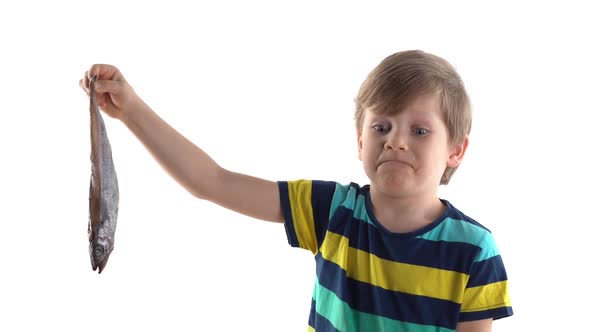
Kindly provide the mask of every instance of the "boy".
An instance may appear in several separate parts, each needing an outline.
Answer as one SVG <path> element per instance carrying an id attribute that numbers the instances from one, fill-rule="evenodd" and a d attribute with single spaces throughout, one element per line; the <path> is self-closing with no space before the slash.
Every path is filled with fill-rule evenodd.
<path id="1" fill-rule="evenodd" d="M 371 184 L 361 187 L 353 182 L 347 185 L 324 181 L 269 181 L 229 171 L 221 167 L 204 152 L 163 121 L 135 93 L 116 68 L 108 65 L 93 65 L 80 82 L 87 92 L 89 78 L 97 74 L 96 90 L 100 108 L 110 116 L 119 119 L 130 129 L 174 179 L 195 196 L 258 219 L 284 223 L 290 245 L 313 251 L 317 267 L 308 331 L 491 331 L 492 320 L 512 315 L 505 270 L 491 234 L 488 230 L 437 196 L 438 185 L 447 184 L 463 158 L 468 145 L 471 120 L 469 100 L 460 78 L 451 65 L 441 58 L 421 51 L 407 51 L 390 55 L 372 71 L 362 85 L 356 100 L 356 122 L 359 156 Z"/>

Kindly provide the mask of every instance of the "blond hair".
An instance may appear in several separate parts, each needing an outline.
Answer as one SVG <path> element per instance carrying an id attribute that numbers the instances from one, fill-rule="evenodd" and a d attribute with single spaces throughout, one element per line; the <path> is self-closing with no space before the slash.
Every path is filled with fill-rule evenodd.
<path id="1" fill-rule="evenodd" d="M 440 105 L 449 135 L 449 143 L 453 145 L 460 144 L 469 133 L 471 129 L 471 110 L 469 98 L 461 78 L 452 65 L 442 58 L 419 50 L 410 50 L 393 54 L 384 59 L 376 68 L 371 71 L 361 86 L 355 101 L 356 105 L 355 118 L 357 131 L 361 130 L 366 109 L 370 107 L 376 111 L 394 115 L 404 109 L 406 105 L 421 95 L 437 94 L 440 98 Z M 439 184 L 448 184 L 456 168 L 446 167 Z"/>

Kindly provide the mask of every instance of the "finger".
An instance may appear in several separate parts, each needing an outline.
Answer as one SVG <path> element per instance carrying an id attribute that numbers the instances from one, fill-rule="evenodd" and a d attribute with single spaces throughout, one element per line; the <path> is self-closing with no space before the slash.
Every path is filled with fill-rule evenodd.
<path id="1" fill-rule="evenodd" d="M 89 81 L 86 74 L 85 74 L 81 80 L 79 82 L 80 87 L 87 93 L 85 94 L 89 94 Z"/>
<path id="2" fill-rule="evenodd" d="M 87 75 L 88 77 L 88 72 L 87 70 L 80 81 L 81 85 L 81 86 L 87 93 L 89 88 L 88 84 L 88 80 Z"/>
<path id="3" fill-rule="evenodd" d="M 125 82 L 113 80 L 100 80 L 95 82 L 94 87 L 95 91 L 102 94 L 106 93 L 110 93 L 116 95 L 121 93 L 124 87 L 125 83 Z"/>
<path id="4" fill-rule="evenodd" d="M 87 78 L 89 79 L 96 75 L 98 79 L 106 80 L 110 80 L 125 81 L 124 77 L 116 67 L 111 65 L 105 64 L 93 64 L 87 74 Z"/>
<path id="5" fill-rule="evenodd" d="M 107 95 L 103 94 L 97 94 L 96 97 L 97 102 L 99 106 L 101 109 L 104 108 Z"/>
<path id="6" fill-rule="evenodd" d="M 88 95 L 88 92 L 87 90 L 84 86 L 83 79 L 80 79 L 79 81 L 79 85 L 82 90 L 84 90 Z"/>
<path id="7" fill-rule="evenodd" d="M 84 75 L 83 76 L 83 80 L 84 86 L 87 90 L 89 86 L 90 85 L 88 85 L 90 77 L 89 75 L 89 71 L 86 71 Z"/>

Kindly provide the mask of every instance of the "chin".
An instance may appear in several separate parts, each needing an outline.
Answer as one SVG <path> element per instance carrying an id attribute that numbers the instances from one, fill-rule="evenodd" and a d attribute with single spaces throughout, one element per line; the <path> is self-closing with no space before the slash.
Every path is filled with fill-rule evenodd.
<path id="1" fill-rule="evenodd" d="M 376 190 L 388 196 L 395 197 L 407 196 L 407 195 L 412 193 L 417 187 L 412 185 L 406 179 L 406 181 L 398 179 L 387 179 L 384 181 L 380 181 L 372 183 Z"/>

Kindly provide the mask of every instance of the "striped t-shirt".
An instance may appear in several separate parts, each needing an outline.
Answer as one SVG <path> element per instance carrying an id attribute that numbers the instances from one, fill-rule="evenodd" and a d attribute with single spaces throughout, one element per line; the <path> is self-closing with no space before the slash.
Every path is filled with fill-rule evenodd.
<path id="1" fill-rule="evenodd" d="M 316 257 L 316 278 L 307 331 L 372 331 L 454 331 L 458 322 L 490 318 L 497 319 L 512 315 L 512 308 L 509 300 L 506 271 L 490 231 L 452 206 L 449 202 L 442 200 L 446 207 L 444 214 L 431 224 L 415 232 L 402 234 L 389 232 L 374 217 L 369 199 L 369 186 L 361 187 L 354 183 L 343 185 L 333 182 L 301 180 L 288 182 L 279 182 L 280 197 L 285 220 L 285 227 L 290 245 L 310 250 Z"/>

